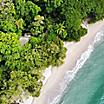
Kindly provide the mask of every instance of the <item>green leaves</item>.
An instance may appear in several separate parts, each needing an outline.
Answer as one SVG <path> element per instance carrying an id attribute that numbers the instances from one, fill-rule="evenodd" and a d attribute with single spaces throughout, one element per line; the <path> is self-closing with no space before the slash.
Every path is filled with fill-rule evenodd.
<path id="1" fill-rule="evenodd" d="M 42 76 L 41 70 L 40 72 L 35 69 L 34 69 L 36 64 L 35 61 L 35 53 L 32 48 L 31 50 L 31 46 L 30 44 L 26 44 L 24 47 L 20 45 L 20 43 L 18 37 L 15 33 L 6 33 L 0 32 L 0 103 L 3 104 L 12 103 L 14 99 L 12 98 L 17 97 L 19 97 L 20 93 L 21 95 L 23 91 L 25 91 L 30 95 L 35 96 L 39 96 L 40 90 L 42 86 L 42 82 L 40 81 L 39 81 Z M 42 64 L 40 60 L 39 62 Z M 33 71 L 34 70 L 36 71 Z"/>
<path id="2" fill-rule="evenodd" d="M 23 18 L 25 20 L 26 24 L 30 25 L 28 24 L 31 23 L 34 19 L 34 17 L 39 13 L 37 12 L 41 11 L 40 7 L 37 7 L 39 6 L 35 4 L 31 1 L 21 0 L 15 0 L 14 2 L 16 10 L 17 15 L 16 18 L 18 19 Z"/>
<path id="3" fill-rule="evenodd" d="M 27 13 L 26 16 L 31 10 L 32 12 L 31 16 L 32 15 L 35 16 L 40 10 L 40 9 L 37 5 L 30 1 L 27 1 L 26 4 L 27 7 L 26 8 Z"/>
<path id="4" fill-rule="evenodd" d="M 30 23 L 38 13 L 40 11 L 41 11 L 40 7 L 37 6 L 37 5 L 30 1 L 27 1 L 25 5 L 25 12 L 24 17 L 25 15 L 25 20 Z"/>
<path id="5" fill-rule="evenodd" d="M 25 10 L 26 0 L 15 0 L 14 2 L 16 13 L 17 14 L 16 17 L 17 19 L 22 18 L 23 18 L 23 17 L 25 14 Z"/>
<path id="6" fill-rule="evenodd" d="M 15 32 L 16 30 L 15 20 L 13 16 L 15 16 L 16 12 L 14 6 L 14 5 L 11 0 L 1 0 L 0 3 L 0 30 L 4 32 Z"/>
<path id="7" fill-rule="evenodd" d="M 9 86 L 14 86 L 16 90 L 16 86 L 18 90 L 22 90 L 20 91 L 21 93 L 23 89 L 24 91 L 28 90 L 30 93 L 31 94 L 37 95 L 35 94 L 39 93 L 37 92 L 40 91 L 41 85 L 42 87 L 41 81 L 39 82 L 40 77 L 39 77 L 41 74 L 41 72 L 39 76 L 39 73 L 29 73 L 21 71 L 12 71 L 11 74 L 11 78 L 9 82 Z M 33 89 L 30 89 L 34 92 L 31 92 L 29 88 L 29 87 Z M 35 89 L 37 89 L 36 87 L 37 87 L 40 89 L 36 91 Z"/>
<path id="8" fill-rule="evenodd" d="M 61 5 L 64 1 L 62 0 L 54 0 L 54 7 L 57 7 Z"/>
<path id="9" fill-rule="evenodd" d="M 80 40 L 81 36 L 85 36 L 81 34 L 86 33 L 85 31 L 87 30 L 83 29 L 82 30 L 81 24 L 84 19 L 89 18 L 90 18 L 90 21 L 88 21 L 89 23 L 93 22 L 97 22 L 96 21 L 104 18 L 104 1 L 102 0 L 99 1 L 95 0 L 91 1 L 93 0 L 66 0 L 61 6 L 62 9 L 60 10 L 62 11 L 61 14 L 63 14 L 65 17 L 65 27 L 68 33 L 70 33 L 73 35 L 69 36 L 67 34 L 67 39 L 65 40 Z"/>
<path id="10" fill-rule="evenodd" d="M 24 24 L 25 24 L 23 19 L 21 18 L 15 22 L 16 25 L 18 29 L 19 29 L 23 30 L 24 28 Z"/>
<path id="11" fill-rule="evenodd" d="M 14 18 L 10 18 L 9 16 L 9 19 L 1 20 L 0 23 L 0 29 L 4 32 L 16 32 L 16 27 Z"/>
<path id="12" fill-rule="evenodd" d="M 0 0 L 0 18 L 4 18 L 2 17 L 6 18 L 10 16 L 15 15 L 15 10 L 14 5 L 11 0 Z"/>
<path id="13" fill-rule="evenodd" d="M 61 24 L 56 24 L 56 32 L 59 36 L 59 37 L 63 39 L 66 38 L 67 34 L 67 32 L 66 32 L 64 24 L 63 24 L 59 23 Z"/>
<path id="14" fill-rule="evenodd" d="M 13 2 L 10 0 L 1 0 L 0 3 L 0 32 L 0 104 L 8 104 L 14 103 L 14 98 L 19 98 L 22 93 L 25 92 L 29 95 L 37 97 L 39 96 L 42 85 L 42 80 L 41 82 L 42 74 L 43 70 L 50 65 L 57 66 L 61 64 L 62 64 L 63 60 L 65 57 L 65 48 L 63 47 L 63 43 L 59 37 L 65 38 L 66 34 L 64 24 L 59 23 L 55 27 L 55 23 L 53 26 L 53 21 L 51 21 L 51 17 L 48 23 L 47 21 L 46 19 L 47 17 L 42 10 L 43 14 L 43 17 L 41 11 L 45 5 L 48 2 L 45 0 L 42 1 L 38 0 L 33 2 L 37 2 L 36 4 L 28 0 L 13 0 Z M 20 44 L 19 37 L 25 34 L 33 35 L 29 38 L 29 42 L 27 43 L 23 46 Z M 63 0 L 57 1 L 52 2 L 52 10 L 57 7 L 61 5 L 61 1 Z M 46 10 L 45 7 L 44 10 Z"/>
<path id="15" fill-rule="evenodd" d="M 72 40 L 79 41 L 80 39 L 87 31 L 80 26 L 83 19 L 84 19 L 89 16 L 95 18 L 92 18 L 98 20 L 104 16 L 103 11 L 103 0 L 99 1 L 101 2 L 100 4 L 96 4 L 96 0 L 95 1 L 87 0 L 53 0 L 0 0 L 0 34 L 0 104 L 5 104 L 12 103 L 14 102 L 14 98 L 17 97 L 18 98 L 20 94 L 24 91 L 25 93 L 26 91 L 28 95 L 36 96 L 35 97 L 39 96 L 42 85 L 41 79 L 42 77 L 42 73 L 45 68 L 51 65 L 54 66 L 58 66 L 62 64 L 63 64 L 65 56 L 66 56 L 66 48 L 64 47 L 63 40 L 67 40 L 68 41 Z M 27 43 L 22 46 L 20 43 L 19 39 L 21 35 L 25 37 L 24 38 L 29 40 Z M 96 7 L 99 5 L 99 8 Z"/>
<path id="16" fill-rule="evenodd" d="M 44 17 L 43 16 L 37 15 L 36 17 L 35 15 L 34 21 L 30 24 L 29 28 L 31 33 L 33 34 L 31 35 L 38 36 L 40 35 L 38 34 L 42 34 L 44 29 L 44 21 L 43 23 Z"/>
<path id="17" fill-rule="evenodd" d="M 16 97 L 17 98 L 21 97 L 20 96 L 23 92 L 23 91 L 32 96 L 38 96 L 41 88 L 42 86 L 42 82 L 40 81 L 39 80 L 41 76 L 41 73 L 37 71 L 34 72 L 36 73 L 29 73 L 21 71 L 12 71 L 10 74 L 10 78 L 7 83 L 6 81 L 5 83 L 6 91 L 5 89 L 1 91 L 0 92 L 0 103 L 2 104 L 6 104 L 10 103 L 10 104 L 14 102 L 14 98 Z"/>
<path id="18" fill-rule="evenodd" d="M 60 6 L 61 6 L 61 4 L 65 1 L 61 0 L 52 0 L 48 2 L 47 0 L 47 2 L 48 6 L 47 4 L 46 10 L 49 12 L 51 12 L 56 8 Z"/>
<path id="19" fill-rule="evenodd" d="M 16 68 L 14 66 L 15 60 L 20 58 L 19 52 L 20 52 L 22 48 L 21 49 L 20 43 L 18 39 L 18 36 L 14 33 L 8 33 L 10 34 L 6 33 L 0 32 L 0 52 L 3 58 L 1 58 L 1 62 L 5 60 L 6 63 L 4 63 L 8 66 L 6 67 L 11 67 L 11 69 Z"/>

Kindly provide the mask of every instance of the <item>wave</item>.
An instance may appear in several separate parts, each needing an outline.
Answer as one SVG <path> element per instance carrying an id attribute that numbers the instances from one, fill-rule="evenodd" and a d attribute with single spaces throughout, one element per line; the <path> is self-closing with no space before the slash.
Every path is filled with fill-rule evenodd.
<path id="1" fill-rule="evenodd" d="M 98 104 L 104 104 L 104 95 L 103 95 L 100 100 L 100 103 Z"/>
<path id="2" fill-rule="evenodd" d="M 59 83 L 61 84 L 60 93 L 53 101 L 54 102 L 49 103 L 52 104 L 58 104 L 59 103 L 61 98 L 62 98 L 63 94 L 63 92 L 66 93 L 64 92 L 67 87 L 71 81 L 72 81 L 79 70 L 84 64 L 89 57 L 91 53 L 92 51 L 93 53 L 93 49 L 92 45 L 89 45 L 88 49 L 82 54 L 80 58 L 77 62 L 73 70 L 71 71 L 66 72 L 64 79 L 64 82 L 63 83 Z"/>
<path id="3" fill-rule="evenodd" d="M 67 87 L 71 87 L 69 85 L 71 81 L 72 81 L 79 70 L 79 69 L 83 68 L 82 67 L 90 56 L 93 51 L 94 51 L 95 45 L 101 43 L 101 39 L 102 40 L 104 41 L 104 26 L 96 35 L 92 44 L 89 45 L 87 49 L 84 53 L 82 53 L 81 57 L 77 60 L 76 64 L 72 71 L 67 71 L 64 78 L 64 81 L 60 83 L 60 93 L 55 97 L 51 103 L 48 104 L 59 104 L 61 101 L 61 104 L 65 103 L 62 101 L 61 100 L 61 99 L 66 92 L 65 91 Z"/>

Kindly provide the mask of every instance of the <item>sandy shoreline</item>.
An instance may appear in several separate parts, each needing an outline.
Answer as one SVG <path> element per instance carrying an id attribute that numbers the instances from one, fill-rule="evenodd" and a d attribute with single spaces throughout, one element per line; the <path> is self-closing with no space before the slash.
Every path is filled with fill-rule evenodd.
<path id="1" fill-rule="evenodd" d="M 92 42 L 93 41 L 96 34 L 104 25 L 104 21 L 98 21 L 100 22 L 96 22 L 95 24 L 88 25 L 88 34 L 82 38 L 80 42 L 76 43 L 71 42 L 66 44 L 67 45 L 65 45 L 68 50 L 67 51 L 65 62 L 64 64 L 57 68 L 58 67 L 52 68 L 52 73 L 48 79 L 46 83 L 42 88 L 40 96 L 37 98 L 35 98 L 32 104 L 50 104 L 50 103 L 59 92 L 59 91 L 61 87 L 60 83 L 63 82 L 64 78 L 66 72 L 72 70 L 74 67 L 77 61 L 80 57 L 81 55 L 88 47 Z"/>

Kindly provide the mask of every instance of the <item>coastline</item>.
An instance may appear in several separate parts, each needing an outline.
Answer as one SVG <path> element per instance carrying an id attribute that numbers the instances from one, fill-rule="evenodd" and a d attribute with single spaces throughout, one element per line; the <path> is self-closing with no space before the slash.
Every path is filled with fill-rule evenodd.
<path id="1" fill-rule="evenodd" d="M 34 100 L 32 104 L 50 104 L 51 101 L 56 97 L 59 92 L 59 90 L 61 87 L 60 83 L 63 82 L 65 74 L 66 74 L 66 72 L 70 71 L 74 71 L 72 70 L 76 64 L 77 60 L 80 58 L 82 53 L 87 49 L 90 44 L 92 44 L 93 41 L 96 34 L 104 25 L 104 21 L 99 21 L 93 24 L 88 25 L 88 34 L 81 38 L 83 39 L 79 40 L 81 41 L 76 43 L 72 42 L 67 42 L 65 45 L 67 49 L 66 57 L 65 59 L 65 63 L 59 67 L 56 67 L 52 68 L 52 72 L 50 76 L 47 81 L 42 88 L 40 96 L 38 98 L 34 98 Z"/>

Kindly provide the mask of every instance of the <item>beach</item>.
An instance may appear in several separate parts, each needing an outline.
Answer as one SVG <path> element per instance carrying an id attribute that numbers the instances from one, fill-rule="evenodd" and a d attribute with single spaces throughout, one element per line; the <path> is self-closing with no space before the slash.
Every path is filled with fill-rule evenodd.
<path id="1" fill-rule="evenodd" d="M 104 21 L 99 21 L 93 24 L 88 25 L 88 32 L 84 37 L 83 36 L 79 42 L 65 42 L 65 46 L 67 49 L 66 57 L 65 60 L 64 64 L 59 67 L 52 67 L 51 69 L 51 73 L 43 87 L 42 87 L 40 95 L 38 98 L 34 98 L 33 102 L 31 103 L 34 104 L 51 104 L 51 103 L 54 99 L 60 92 L 60 90 L 64 90 L 63 86 L 62 88 L 62 83 L 63 83 L 65 79 L 64 79 L 67 72 L 72 71 L 76 64 L 78 59 L 80 58 L 83 52 L 85 52 L 89 45 L 92 44 L 93 41 L 96 34 L 104 25 Z"/>

